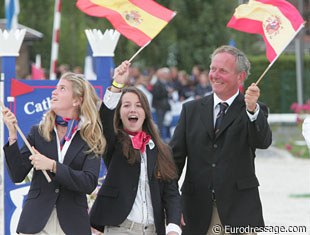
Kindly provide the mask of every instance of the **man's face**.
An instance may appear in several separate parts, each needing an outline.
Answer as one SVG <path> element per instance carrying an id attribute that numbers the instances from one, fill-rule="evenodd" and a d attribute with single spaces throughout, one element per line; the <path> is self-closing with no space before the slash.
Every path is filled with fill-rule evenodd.
<path id="1" fill-rule="evenodd" d="M 241 85 L 245 78 L 245 72 L 237 72 L 236 65 L 236 60 L 234 56 L 228 53 L 224 52 L 218 54 L 213 57 L 210 67 L 209 78 L 214 92 L 220 99 L 225 101 L 235 94 L 238 90 L 240 85 Z"/>

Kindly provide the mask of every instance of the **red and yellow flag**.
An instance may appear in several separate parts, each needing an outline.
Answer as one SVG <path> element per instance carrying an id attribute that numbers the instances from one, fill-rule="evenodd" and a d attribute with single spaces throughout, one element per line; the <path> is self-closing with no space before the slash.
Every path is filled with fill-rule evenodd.
<path id="1" fill-rule="evenodd" d="M 304 25 L 304 21 L 298 10 L 288 2 L 284 0 L 250 0 L 247 4 L 243 4 L 237 7 L 234 14 L 226 26 L 232 28 L 249 33 L 258 34 L 262 35 L 266 45 L 266 56 L 270 62 L 274 61 L 283 51 Z"/>
<path id="2" fill-rule="evenodd" d="M 103 17 L 108 19 L 117 31 L 140 46 L 144 46 L 152 40 L 168 23 L 175 15 L 176 13 L 166 8 L 152 0 L 78 0 L 76 4 L 80 10 L 89 15 L 97 17 Z"/>

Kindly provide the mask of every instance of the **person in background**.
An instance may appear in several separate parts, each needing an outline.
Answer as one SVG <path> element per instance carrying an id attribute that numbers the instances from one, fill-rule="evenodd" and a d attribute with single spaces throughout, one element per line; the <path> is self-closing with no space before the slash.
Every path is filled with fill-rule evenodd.
<path id="1" fill-rule="evenodd" d="M 178 79 L 180 83 L 179 97 L 179 101 L 184 101 L 190 98 L 194 98 L 195 93 L 194 92 L 194 82 L 191 80 L 190 79 L 186 71 L 182 70 L 178 72 Z"/>
<path id="2" fill-rule="evenodd" d="M 27 138 L 36 153 L 32 155 L 28 148 L 24 145 L 20 150 L 17 142 L 16 117 L 8 108 L 1 110 L 9 133 L 9 141 L 4 147 L 5 157 L 10 177 L 14 183 L 22 182 L 30 171 L 34 169 L 30 188 L 20 216 L 16 232 L 20 234 L 60 235 L 64 234 L 71 235 L 90 235 L 91 231 L 86 194 L 91 194 L 97 185 L 100 166 L 100 157 L 104 151 L 106 143 L 105 139 L 102 135 L 102 127 L 98 111 L 99 98 L 91 84 L 81 76 L 70 72 L 62 75 L 55 89 L 52 93 L 50 110 L 45 114 L 40 124 L 32 127 Z M 52 180 L 49 184 L 41 170 L 46 170 Z"/>
<path id="3" fill-rule="evenodd" d="M 189 77 L 192 82 L 193 85 L 197 85 L 198 84 L 198 80 L 200 75 L 203 71 L 203 69 L 201 65 L 197 64 L 192 67 L 191 75 Z"/>
<path id="4" fill-rule="evenodd" d="M 153 97 L 151 90 L 149 90 L 150 86 L 150 77 L 142 75 L 136 81 L 136 82 L 134 86 L 141 90 L 146 96 L 149 104 L 151 106 Z M 151 113 L 155 112 L 154 108 L 151 107 Z"/>
<path id="5" fill-rule="evenodd" d="M 195 88 L 195 99 L 198 99 L 210 94 L 211 94 L 212 90 L 212 88 L 210 84 L 209 78 L 208 71 L 203 71 L 200 75 L 198 79 L 198 83 Z"/>
<path id="6" fill-rule="evenodd" d="M 156 122 L 162 138 L 163 136 L 164 138 L 164 119 L 166 114 L 171 108 L 169 101 L 169 95 L 173 90 L 168 86 L 170 81 L 170 72 L 169 68 L 164 67 L 158 69 L 156 74 L 157 76 L 157 80 L 156 82 L 153 86 L 152 91 L 153 96 L 152 105 L 155 110 L 156 116 Z"/>
<path id="7" fill-rule="evenodd" d="M 181 209 L 180 197 L 177 182 L 177 173 L 170 147 L 163 142 L 153 121 L 149 105 L 146 97 L 142 91 L 133 86 L 125 87 L 130 62 L 124 61 L 115 71 L 114 80 L 111 87 L 107 89 L 100 110 L 100 114 L 104 128 L 103 132 L 107 142 L 107 150 L 104 156 L 104 161 L 107 167 L 107 174 L 104 182 L 100 189 L 90 212 L 92 226 L 106 235 L 166 235 L 181 235 L 180 227 Z"/>
<path id="8" fill-rule="evenodd" d="M 70 71 L 70 65 L 66 64 L 60 64 L 57 69 L 56 75 L 57 79 L 60 79 L 62 75 Z"/>
<path id="9" fill-rule="evenodd" d="M 214 93 L 200 99 L 188 102 L 183 105 L 180 117 L 170 144 L 173 150 L 174 157 L 180 176 L 187 160 L 186 173 L 182 187 L 183 231 L 183 235 L 203 235 L 207 234 L 242 233 L 232 229 L 252 228 L 264 226 L 261 202 L 258 189 L 259 183 L 255 173 L 255 152 L 257 148 L 265 149 L 269 147 L 272 141 L 272 134 L 267 121 L 268 109 L 263 103 L 257 102 L 261 91 L 254 83 L 248 87 L 244 95 L 240 93 L 239 86 L 250 73 L 250 63 L 243 52 L 234 47 L 228 46 L 223 46 L 216 49 L 212 55 L 209 76 L 212 87 Z"/>

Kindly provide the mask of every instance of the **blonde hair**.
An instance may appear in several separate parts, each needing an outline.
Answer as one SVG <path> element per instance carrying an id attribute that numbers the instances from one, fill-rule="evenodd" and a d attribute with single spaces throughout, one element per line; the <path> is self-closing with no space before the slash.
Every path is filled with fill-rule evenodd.
<path id="1" fill-rule="evenodd" d="M 86 80 L 85 80 L 83 75 L 70 72 L 66 72 L 68 73 L 63 74 L 60 79 L 64 79 L 71 82 L 73 94 L 73 98 L 82 98 L 81 104 L 78 108 L 78 115 L 83 118 L 83 122 L 81 123 L 80 134 L 83 140 L 88 144 L 89 148 L 89 152 L 94 152 L 98 156 L 104 153 L 106 144 L 106 140 L 102 134 L 102 126 L 99 115 L 98 109 L 100 102 L 100 100 L 96 93 L 96 92 L 92 85 Z M 56 113 L 50 109 L 44 116 L 42 120 L 39 125 L 39 129 L 40 133 L 46 141 L 52 141 L 52 132 L 55 125 Z"/>

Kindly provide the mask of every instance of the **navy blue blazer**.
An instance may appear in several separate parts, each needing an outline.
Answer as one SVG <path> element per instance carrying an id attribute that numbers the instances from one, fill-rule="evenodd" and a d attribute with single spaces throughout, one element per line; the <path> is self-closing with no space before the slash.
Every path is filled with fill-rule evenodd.
<path id="1" fill-rule="evenodd" d="M 109 110 L 103 103 L 100 110 L 101 119 L 103 123 L 104 133 L 107 140 L 107 152 L 104 156 L 104 160 L 107 167 L 107 174 L 104 182 L 99 191 L 90 213 L 91 225 L 99 231 L 104 231 L 104 225 L 115 226 L 120 224 L 126 219 L 130 212 L 134 203 L 136 197 L 138 186 L 140 171 L 140 162 L 130 166 L 127 159 L 123 154 L 121 144 L 116 140 L 113 128 L 113 123 L 114 110 Z M 147 144 L 147 166 L 148 176 L 156 230 L 158 235 L 165 235 L 165 222 L 168 223 L 180 224 L 181 210 L 180 198 L 177 181 L 167 182 L 159 180 L 155 177 L 155 172 L 157 148 L 150 150 Z"/>
<path id="2" fill-rule="evenodd" d="M 183 229 L 183 234 L 206 234 L 210 223 L 213 208 L 211 189 L 215 189 L 216 204 L 222 224 L 234 227 L 259 226 L 264 226 L 261 203 L 258 190 L 259 183 L 255 173 L 255 152 L 256 148 L 264 149 L 271 145 L 272 139 L 271 131 L 267 121 L 268 110 L 264 104 L 259 103 L 260 109 L 256 121 L 251 122 L 247 114 L 243 95 L 239 94 L 229 108 L 222 122 L 218 135 L 214 135 L 213 104 L 213 95 L 208 96 L 201 99 L 185 103 L 183 108 L 171 142 L 175 161 L 181 174 L 187 157 L 186 175 L 182 187 L 182 208 L 186 225 Z"/>
<path id="3" fill-rule="evenodd" d="M 53 181 L 48 183 L 41 170 L 34 170 L 30 187 L 19 221 L 17 229 L 17 233 L 33 234 L 42 231 L 48 220 L 51 214 L 52 210 L 56 207 L 58 219 L 61 227 L 65 234 L 72 235 L 84 235 L 91 234 L 90 224 L 86 194 L 91 194 L 97 185 L 100 166 L 100 158 L 91 153 L 85 153 L 89 148 L 85 141 L 81 137 L 79 131 L 74 136 L 65 156 L 63 164 L 58 163 L 57 143 L 54 131 L 52 141 L 48 142 L 44 140 L 38 131 L 38 126 L 33 126 L 27 138 L 30 144 L 35 147 L 40 153 L 57 161 L 57 173 L 53 174 L 47 171 Z M 9 174 L 14 183 L 22 182 L 32 168 L 29 158 L 31 154 L 27 147 L 24 145 L 20 151 L 17 142 L 10 146 L 8 142 L 4 147 L 5 156 Z"/>

